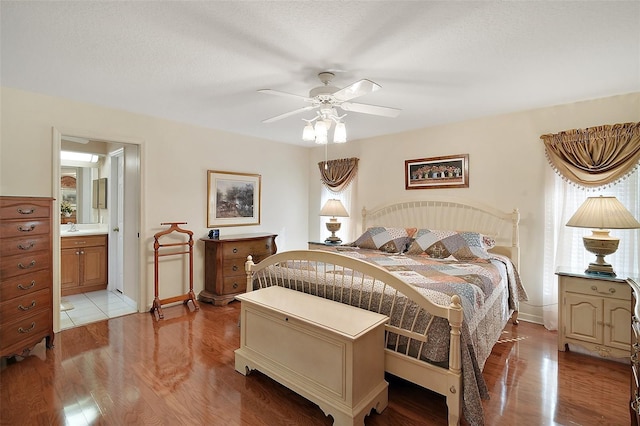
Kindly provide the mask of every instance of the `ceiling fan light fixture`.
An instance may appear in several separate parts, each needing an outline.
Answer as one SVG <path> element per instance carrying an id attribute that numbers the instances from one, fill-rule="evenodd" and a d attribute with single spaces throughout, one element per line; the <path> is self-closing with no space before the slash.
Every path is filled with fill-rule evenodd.
<path id="1" fill-rule="evenodd" d="M 305 126 L 303 130 L 303 136 L 302 134 L 303 141 L 310 142 L 315 141 L 315 132 L 311 122 L 308 122 Z"/>
<path id="2" fill-rule="evenodd" d="M 328 127 L 324 120 L 317 120 L 315 124 L 314 129 L 316 137 L 316 140 L 319 136 L 323 136 L 325 140 L 327 139 Z"/>
<path id="3" fill-rule="evenodd" d="M 335 143 L 345 143 L 347 142 L 346 133 L 346 128 L 345 123 L 341 122 L 338 122 L 335 127 L 333 141 Z"/>

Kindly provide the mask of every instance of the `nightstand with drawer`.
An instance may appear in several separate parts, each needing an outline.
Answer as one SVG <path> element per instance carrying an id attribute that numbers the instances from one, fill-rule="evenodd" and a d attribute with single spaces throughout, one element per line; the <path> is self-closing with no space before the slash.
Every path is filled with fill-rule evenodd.
<path id="1" fill-rule="evenodd" d="M 624 278 L 588 274 L 566 269 L 559 269 L 556 273 L 558 277 L 559 306 L 558 339 L 558 349 L 562 351 L 566 350 L 568 343 L 577 345 L 600 357 L 626 358 L 630 357 L 631 289 Z"/>
<path id="2" fill-rule="evenodd" d="M 245 262 L 250 254 L 256 264 L 268 256 L 276 253 L 277 249 L 275 241 L 277 234 L 270 234 L 256 233 L 225 236 L 215 239 L 201 238 L 205 245 L 205 289 L 200 292 L 198 297 L 200 301 L 211 303 L 215 305 L 225 305 L 234 300 L 235 296 L 246 291 L 246 281 Z"/>

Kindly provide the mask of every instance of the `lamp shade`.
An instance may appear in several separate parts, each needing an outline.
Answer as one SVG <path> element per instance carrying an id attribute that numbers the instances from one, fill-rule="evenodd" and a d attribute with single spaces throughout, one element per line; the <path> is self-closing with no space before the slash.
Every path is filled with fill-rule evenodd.
<path id="1" fill-rule="evenodd" d="M 322 208 L 319 215 L 321 216 L 342 217 L 349 217 L 348 213 L 343 205 L 340 200 L 336 199 L 329 199 Z"/>
<path id="2" fill-rule="evenodd" d="M 566 225 L 572 227 L 577 227 L 603 229 L 631 229 L 640 228 L 640 224 L 624 206 L 615 197 L 609 196 L 601 196 L 597 197 L 588 197 L 585 201 L 569 220 Z"/>
<path id="3" fill-rule="evenodd" d="M 328 128 L 325 122 L 320 120 L 318 120 L 315 124 L 314 128 L 315 134 L 315 142 L 318 144 L 325 144 L 328 142 L 327 138 Z"/>
<path id="4" fill-rule="evenodd" d="M 342 122 L 338 122 L 335 127 L 334 134 L 333 142 L 336 143 L 346 143 L 347 141 L 346 131 L 346 127 L 344 123 Z"/>
<path id="5" fill-rule="evenodd" d="M 303 137 L 302 135 L 303 141 L 305 141 L 310 142 L 315 141 L 315 132 L 313 127 L 311 123 L 307 123 L 303 130 Z"/>

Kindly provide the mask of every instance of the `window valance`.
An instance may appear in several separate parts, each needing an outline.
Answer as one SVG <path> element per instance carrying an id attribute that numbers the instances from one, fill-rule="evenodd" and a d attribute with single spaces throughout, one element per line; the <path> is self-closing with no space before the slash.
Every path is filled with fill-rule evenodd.
<path id="1" fill-rule="evenodd" d="M 353 180 L 357 174 L 359 158 L 346 158 L 319 162 L 318 164 L 322 182 L 329 190 L 335 193 L 342 192 Z"/>
<path id="2" fill-rule="evenodd" d="M 561 177 L 575 185 L 590 188 L 616 183 L 634 171 L 640 161 L 640 122 L 598 126 L 582 129 L 575 129 L 541 136 L 545 146 L 545 153 L 550 164 Z"/>

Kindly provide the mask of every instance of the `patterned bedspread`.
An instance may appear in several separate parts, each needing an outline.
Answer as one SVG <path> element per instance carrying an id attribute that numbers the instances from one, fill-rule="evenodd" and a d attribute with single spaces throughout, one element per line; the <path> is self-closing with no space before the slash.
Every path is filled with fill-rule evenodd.
<path id="1" fill-rule="evenodd" d="M 412 256 L 386 253 L 379 250 L 371 250 L 348 247 L 338 247 L 338 253 L 377 265 L 400 277 L 436 304 L 448 306 L 454 293 L 461 298 L 464 316 L 461 334 L 463 385 L 463 415 L 472 424 L 483 424 L 482 398 L 488 399 L 488 392 L 482 373 L 485 362 L 513 311 L 518 309 L 518 302 L 527 298 L 526 293 L 512 264 L 508 258 L 497 255 L 489 260 L 479 259 L 474 262 L 462 262 L 430 258 L 426 256 Z M 405 337 L 392 335 L 387 337 L 387 347 L 406 353 L 446 368 L 449 357 L 449 325 L 444 318 L 422 318 L 410 319 L 414 327 L 417 322 L 417 331 L 430 327 L 427 345 Z M 380 300 L 380 296 L 368 295 L 351 298 L 349 285 L 339 277 L 346 275 L 346 271 L 326 270 L 334 267 L 320 263 L 313 264 L 315 283 L 308 283 L 307 289 L 303 286 L 301 290 L 370 310 L 371 301 L 376 297 Z M 295 270 L 304 270 L 308 281 L 310 265 L 297 262 L 278 266 L 281 276 L 296 276 Z M 390 324 L 402 327 L 406 319 L 390 315 L 391 306 L 382 306 L 377 312 L 390 316 Z M 375 293 L 386 290 L 378 288 Z"/>

